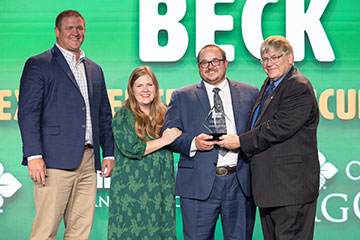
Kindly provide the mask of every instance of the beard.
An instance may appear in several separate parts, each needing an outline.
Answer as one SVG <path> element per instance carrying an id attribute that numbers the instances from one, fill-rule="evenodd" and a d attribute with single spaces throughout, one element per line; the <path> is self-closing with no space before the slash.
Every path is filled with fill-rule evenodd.
<path id="1" fill-rule="evenodd" d="M 220 72 L 216 69 L 209 69 L 204 72 L 200 72 L 200 75 L 203 80 L 208 83 L 212 85 L 216 85 L 222 82 L 225 78 L 225 72 Z M 213 73 L 211 74 L 208 73 L 212 72 L 213 70 Z"/>

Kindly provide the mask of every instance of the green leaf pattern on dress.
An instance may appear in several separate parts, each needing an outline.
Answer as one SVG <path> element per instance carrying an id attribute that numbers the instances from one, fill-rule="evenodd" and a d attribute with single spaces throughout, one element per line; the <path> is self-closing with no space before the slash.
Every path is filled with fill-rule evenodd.
<path id="1" fill-rule="evenodd" d="M 113 121 L 113 130 L 115 142 L 115 165 L 111 182 L 108 232 L 108 239 L 127 240 L 171 240 L 176 239 L 175 222 L 174 170 L 173 159 L 172 153 L 166 149 L 161 149 L 143 157 L 146 147 L 146 143 L 137 137 L 134 127 L 135 123 L 135 117 L 129 109 L 122 107 L 115 115 Z"/>

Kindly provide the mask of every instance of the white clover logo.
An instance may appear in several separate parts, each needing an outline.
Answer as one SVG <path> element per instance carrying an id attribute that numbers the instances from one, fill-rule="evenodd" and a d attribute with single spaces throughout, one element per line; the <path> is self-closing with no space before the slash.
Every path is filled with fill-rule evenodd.
<path id="1" fill-rule="evenodd" d="M 12 196 L 22 185 L 12 174 L 8 173 L 4 173 L 4 168 L 2 164 L 0 162 L 0 215 L 3 211 L 1 208 L 4 202 L 4 198 L 8 198 Z"/>
<path id="2" fill-rule="evenodd" d="M 332 163 L 328 162 L 326 162 L 326 159 L 324 155 L 319 151 L 318 150 L 318 155 L 320 166 L 320 184 L 319 189 L 326 189 L 325 182 L 326 184 L 326 180 L 332 178 L 338 171 L 338 170 Z"/>

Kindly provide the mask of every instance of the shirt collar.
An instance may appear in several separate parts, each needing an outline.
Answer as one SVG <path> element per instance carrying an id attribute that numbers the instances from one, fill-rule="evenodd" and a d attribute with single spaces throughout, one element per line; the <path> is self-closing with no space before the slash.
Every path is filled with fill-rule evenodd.
<path id="1" fill-rule="evenodd" d="M 274 88 L 276 88 L 281 82 L 289 72 L 291 70 L 292 66 L 289 68 L 289 69 L 281 78 L 274 82 Z M 271 82 L 273 82 L 272 79 Z"/>
<path id="2" fill-rule="evenodd" d="M 203 80 L 206 89 L 208 92 L 212 92 L 215 87 L 220 88 L 221 91 L 224 91 L 228 86 L 228 80 L 226 77 L 225 80 L 218 86 L 214 86 L 204 81 Z"/>
<path id="3" fill-rule="evenodd" d="M 76 55 L 73 53 L 67 50 L 63 49 L 57 42 L 56 45 L 60 51 L 61 51 L 67 62 L 76 63 Z M 80 57 L 78 61 L 82 61 L 83 60 L 85 56 L 84 52 L 80 49 Z"/>

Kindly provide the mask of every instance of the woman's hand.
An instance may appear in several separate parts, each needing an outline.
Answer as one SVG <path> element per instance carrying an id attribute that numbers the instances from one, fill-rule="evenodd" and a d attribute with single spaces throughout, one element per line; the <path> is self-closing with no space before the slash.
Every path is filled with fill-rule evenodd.
<path id="1" fill-rule="evenodd" d="M 161 138 L 163 141 L 165 145 L 167 145 L 171 143 L 182 134 L 182 130 L 181 132 L 178 128 L 167 128 L 163 133 Z"/>
<path id="2" fill-rule="evenodd" d="M 145 156 L 171 143 L 178 137 L 182 134 L 182 133 L 183 132 L 176 128 L 168 128 L 163 132 L 162 137 L 157 139 L 146 142 L 146 148 L 143 156 Z"/>

